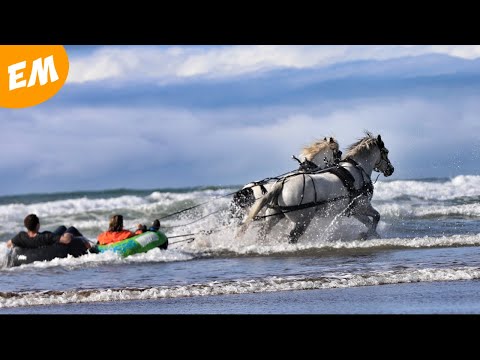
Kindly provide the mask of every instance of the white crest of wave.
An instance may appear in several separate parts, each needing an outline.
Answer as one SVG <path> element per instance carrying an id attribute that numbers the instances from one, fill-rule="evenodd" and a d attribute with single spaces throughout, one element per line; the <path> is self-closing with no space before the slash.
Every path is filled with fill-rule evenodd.
<path id="1" fill-rule="evenodd" d="M 204 191 L 197 191 L 184 193 L 156 192 L 144 197 L 131 195 L 125 195 L 117 197 L 91 199 L 86 197 L 51 201 L 28 204 L 16 203 L 0 205 L 0 218 L 5 221 L 13 220 L 23 222 L 24 217 L 28 214 L 35 213 L 41 217 L 77 214 L 98 211 L 111 211 L 117 209 L 132 209 L 136 210 L 147 211 L 159 205 L 168 206 L 180 202 L 189 200 L 193 201 L 206 200 L 212 199 L 215 195 L 220 196 L 227 194 L 228 190 L 208 190 Z"/>
<path id="2" fill-rule="evenodd" d="M 118 197 L 105 199 L 90 199 L 86 197 L 75 199 L 69 199 L 52 201 L 29 204 L 16 204 L 0 205 L 0 217 L 5 220 L 13 220 L 22 223 L 24 218 L 27 214 L 34 213 L 39 215 L 39 217 L 65 215 L 89 212 L 94 211 L 134 207 L 148 203 L 146 199 L 141 197 L 126 195 Z"/>
<path id="3" fill-rule="evenodd" d="M 401 180 L 386 182 L 380 181 L 375 185 L 374 200 L 390 200 L 397 197 L 406 196 L 416 197 L 429 200 L 446 200 L 464 197 L 469 197 L 480 196 L 480 176 L 474 175 L 459 175 L 446 182 L 434 182 L 407 180 Z"/>
<path id="4" fill-rule="evenodd" d="M 376 209 L 384 216 L 399 217 L 426 217 L 445 216 L 480 217 L 480 204 L 446 205 L 425 205 L 419 206 L 412 204 L 405 204 L 391 203 L 389 204 L 382 204 L 376 205 Z"/>
<path id="5" fill-rule="evenodd" d="M 457 268 L 432 268 L 383 271 L 350 274 L 340 273 L 335 273 L 314 277 L 272 277 L 261 279 L 250 279 L 227 281 L 218 281 L 199 284 L 192 284 L 176 286 L 166 286 L 142 288 L 100 289 L 55 291 L 17 292 L 0 293 L 0 308 L 77 303 L 123 301 L 146 300 L 170 298 L 241 294 L 301 290 L 340 288 L 419 282 L 450 281 L 480 279 L 480 267 L 459 267 Z"/>
<path id="6" fill-rule="evenodd" d="M 42 221 L 42 228 L 52 230 L 50 225 L 57 226 L 63 224 L 67 226 L 74 225 L 85 235 L 95 238 L 98 234 L 99 229 L 105 229 L 108 224 L 109 216 L 104 213 L 123 212 L 127 211 L 142 214 L 140 218 L 125 218 L 125 227 L 130 228 L 140 222 L 153 221 L 159 214 L 176 211 L 191 205 L 185 205 L 185 202 L 190 201 L 192 205 L 211 200 L 229 194 L 230 189 L 194 191 L 183 193 L 161 192 L 156 191 L 144 197 L 131 195 L 125 195 L 117 197 L 92 199 L 86 197 L 51 201 L 28 204 L 16 203 L 0 205 L 0 232 L 12 233 L 23 229 L 23 219 L 27 214 L 34 213 L 38 215 Z M 96 233 L 88 233 L 89 229 Z M 173 207 L 174 210 L 170 211 L 169 207 Z"/>
<path id="7" fill-rule="evenodd" d="M 180 193 L 162 192 L 156 191 L 146 197 L 151 200 L 160 201 L 165 204 L 168 205 L 175 202 L 180 201 L 196 199 L 203 200 L 210 200 L 214 197 L 221 197 L 229 194 L 232 189 L 219 189 L 215 190 L 202 190 L 192 191 L 184 193 Z"/>

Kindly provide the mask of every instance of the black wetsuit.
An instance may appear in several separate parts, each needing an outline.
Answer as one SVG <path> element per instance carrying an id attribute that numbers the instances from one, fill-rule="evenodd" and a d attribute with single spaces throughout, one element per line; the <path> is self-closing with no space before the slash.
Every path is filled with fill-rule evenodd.
<path id="1" fill-rule="evenodd" d="M 18 246 L 24 248 L 38 248 L 40 247 L 54 244 L 58 242 L 61 236 L 61 235 L 53 233 L 49 231 L 46 231 L 39 233 L 34 237 L 29 237 L 26 231 L 21 231 L 11 239 L 14 246 Z"/>

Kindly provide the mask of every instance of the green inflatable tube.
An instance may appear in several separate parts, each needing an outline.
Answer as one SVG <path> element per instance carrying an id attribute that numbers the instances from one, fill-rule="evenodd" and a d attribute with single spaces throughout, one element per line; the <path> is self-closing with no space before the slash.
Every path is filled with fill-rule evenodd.
<path id="1" fill-rule="evenodd" d="M 135 254 L 139 253 L 143 253 L 157 247 L 161 249 L 167 249 L 168 245 L 168 240 L 167 236 L 163 233 L 159 231 L 156 232 L 152 231 L 148 231 L 146 232 L 127 239 L 117 242 L 104 245 L 97 245 L 98 251 L 102 253 L 108 251 L 113 251 L 119 254 L 124 257 Z"/>

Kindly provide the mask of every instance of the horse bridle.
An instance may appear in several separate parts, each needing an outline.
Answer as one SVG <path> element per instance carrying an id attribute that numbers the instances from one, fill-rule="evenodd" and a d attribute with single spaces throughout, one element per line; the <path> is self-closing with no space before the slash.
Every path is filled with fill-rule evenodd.
<path id="1" fill-rule="evenodd" d="M 389 151 L 382 145 L 382 147 L 379 146 L 380 154 L 380 158 L 378 162 L 374 166 L 374 171 L 378 172 L 382 172 L 379 168 L 382 162 L 383 161 L 387 162 L 387 166 L 389 162 L 384 157 L 384 155 L 388 155 Z"/>
<path id="2" fill-rule="evenodd" d="M 337 165 L 339 164 L 341 160 L 342 152 L 341 150 L 334 150 L 333 153 L 333 164 L 329 162 L 326 156 L 323 159 L 326 166 L 330 166 Z"/>

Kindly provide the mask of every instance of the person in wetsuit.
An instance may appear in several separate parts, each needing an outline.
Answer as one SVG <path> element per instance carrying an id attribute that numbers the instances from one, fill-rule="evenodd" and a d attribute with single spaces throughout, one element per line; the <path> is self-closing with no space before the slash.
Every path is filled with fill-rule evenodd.
<path id="1" fill-rule="evenodd" d="M 150 228 L 147 229 L 146 225 L 138 224 L 136 231 L 134 232 L 124 229 L 123 219 L 122 215 L 117 214 L 112 216 L 111 216 L 108 230 L 98 235 L 97 239 L 98 241 L 97 245 L 106 245 L 111 243 L 115 243 L 143 233 L 147 231 L 158 231 L 160 227 L 160 220 L 155 220 Z"/>
<path id="2" fill-rule="evenodd" d="M 123 216 L 117 214 L 112 216 L 111 216 L 108 230 L 98 235 L 97 239 L 99 245 L 104 245 L 121 241 L 136 235 L 132 232 L 123 228 Z"/>
<path id="3" fill-rule="evenodd" d="M 7 247 L 17 246 L 25 248 L 37 248 L 57 243 L 64 244 L 69 244 L 74 236 L 82 236 L 82 234 L 73 226 L 67 229 L 65 226 L 61 226 L 54 231 L 55 232 L 47 231 L 39 232 L 40 226 L 40 220 L 36 214 L 28 214 L 24 220 L 24 225 L 28 231 L 21 231 L 7 242 Z"/>
<path id="4" fill-rule="evenodd" d="M 155 231 L 153 232 L 159 231 L 160 227 L 160 221 L 157 219 L 155 219 L 152 224 L 149 228 L 144 224 L 138 224 L 137 226 L 137 230 L 135 231 L 135 235 L 139 234 L 144 233 L 147 231 Z"/>

